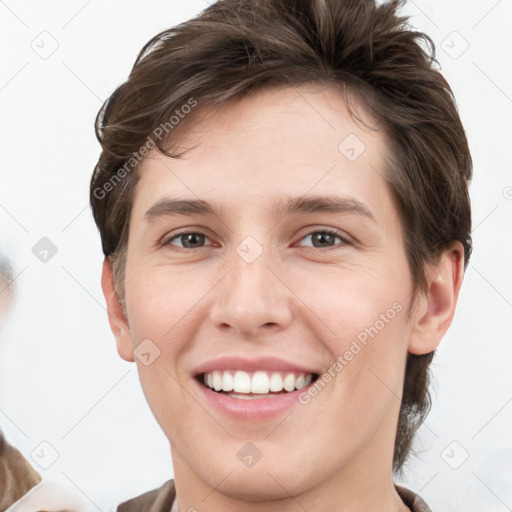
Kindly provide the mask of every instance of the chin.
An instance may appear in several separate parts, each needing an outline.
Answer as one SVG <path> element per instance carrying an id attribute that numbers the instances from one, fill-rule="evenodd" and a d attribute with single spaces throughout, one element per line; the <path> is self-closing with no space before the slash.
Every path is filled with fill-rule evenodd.
<path id="1" fill-rule="evenodd" d="M 226 495 L 247 502 L 275 501 L 288 498 L 300 494 L 306 490 L 305 483 L 297 478 L 297 471 L 288 469 L 286 475 L 282 472 L 270 471 L 268 473 L 263 469 L 257 470 L 253 467 L 252 469 L 239 471 L 231 473 L 221 485 L 217 487 L 216 491 Z M 219 482 L 209 482 L 210 486 L 216 487 Z"/>
<path id="2" fill-rule="evenodd" d="M 208 472 L 203 465 L 196 473 L 207 486 L 226 496 L 248 502 L 256 502 L 286 499 L 290 497 L 299 495 L 311 488 L 322 478 L 321 469 L 304 463 L 300 465 L 300 471 L 298 471 L 297 463 L 291 460 L 284 454 L 279 457 L 279 462 L 268 460 L 264 463 L 262 458 L 252 467 L 246 467 L 236 459 L 236 464 L 223 462 L 218 465 L 212 464 Z M 200 460 L 196 463 L 201 465 Z"/>

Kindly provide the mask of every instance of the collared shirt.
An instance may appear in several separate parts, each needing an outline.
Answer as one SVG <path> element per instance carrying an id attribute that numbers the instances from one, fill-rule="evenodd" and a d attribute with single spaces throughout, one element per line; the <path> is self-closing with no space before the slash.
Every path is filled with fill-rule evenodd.
<path id="1" fill-rule="evenodd" d="M 119 505 L 116 512 L 179 512 L 176 495 L 174 480 L 170 480 L 161 487 Z M 432 512 L 428 506 L 419 495 L 401 486 L 395 485 L 396 490 L 405 504 L 410 508 L 411 512 Z"/>

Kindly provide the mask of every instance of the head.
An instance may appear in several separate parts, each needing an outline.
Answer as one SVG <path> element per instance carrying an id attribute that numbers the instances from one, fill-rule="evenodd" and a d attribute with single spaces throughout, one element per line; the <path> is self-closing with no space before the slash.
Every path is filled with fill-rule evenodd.
<path id="1" fill-rule="evenodd" d="M 309 464 L 317 479 L 350 467 L 357 472 L 357 457 L 391 439 L 382 456 L 398 471 L 411 451 L 412 437 L 430 409 L 429 368 L 436 348 L 451 323 L 464 269 L 471 254 L 469 186 L 472 159 L 450 87 L 435 66 L 433 42 L 424 34 L 413 31 L 398 13 L 400 1 L 376 5 L 373 0 L 245 1 L 224 0 L 213 4 L 195 19 L 157 35 L 142 49 L 128 79 L 108 99 L 97 117 L 97 134 L 103 149 L 91 181 L 91 202 L 105 256 L 103 287 L 120 356 L 135 361 L 134 349 L 149 338 L 160 354 L 149 367 L 137 360 L 142 385 L 151 408 L 179 457 L 194 471 L 201 473 L 199 459 L 237 450 L 248 440 L 258 446 L 264 457 L 290 488 L 300 489 L 296 478 L 288 480 L 278 458 L 285 453 L 293 462 Z M 245 423 L 208 415 L 191 397 L 190 379 L 199 362 L 237 351 L 247 357 L 294 354 L 291 361 L 311 367 L 318 381 L 331 369 L 329 383 L 269 435 L 271 422 Z M 180 214 L 164 200 L 201 200 L 220 207 L 207 214 L 190 205 Z M 313 229 L 329 228 L 333 246 L 303 246 Z M 200 233 L 201 247 L 180 246 L 179 233 Z M 342 208 L 322 200 L 307 203 L 307 199 L 344 197 Z M 251 263 L 241 257 L 240 243 L 253 254 Z M 209 470 L 219 471 L 218 461 L 208 463 Z M 289 198 L 298 198 L 289 210 L 284 207 Z M 190 448 L 202 444 L 198 455 Z M 301 443 L 307 434 L 310 448 Z"/>

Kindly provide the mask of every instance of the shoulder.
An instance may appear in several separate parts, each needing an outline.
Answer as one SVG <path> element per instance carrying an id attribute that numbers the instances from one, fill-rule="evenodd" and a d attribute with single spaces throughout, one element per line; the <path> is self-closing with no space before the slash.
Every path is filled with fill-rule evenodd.
<path id="1" fill-rule="evenodd" d="M 19 451 L 10 444 L 6 439 L 2 430 L 0 428 L 0 510 L 4 510 L 21 499 L 25 495 L 41 481 L 41 477 L 32 467 Z"/>
<path id="2" fill-rule="evenodd" d="M 137 497 L 122 503 L 117 507 L 117 512 L 169 512 L 174 501 L 175 497 L 175 491 L 174 480 L 169 480 L 159 488 L 145 493 Z"/>

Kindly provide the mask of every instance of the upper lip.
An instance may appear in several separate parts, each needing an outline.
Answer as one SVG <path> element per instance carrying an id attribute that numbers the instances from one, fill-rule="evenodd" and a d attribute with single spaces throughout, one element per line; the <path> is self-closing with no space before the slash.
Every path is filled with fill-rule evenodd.
<path id="1" fill-rule="evenodd" d="M 262 357 L 256 357 L 246 358 L 239 355 L 227 355 L 206 362 L 196 367 L 193 371 L 193 375 L 197 376 L 204 373 L 208 373 L 215 370 L 226 370 L 230 369 L 251 372 L 260 370 L 273 371 L 285 371 L 298 373 L 315 374 L 321 373 L 319 371 L 299 364 L 287 361 L 281 358 L 272 356 Z"/>

